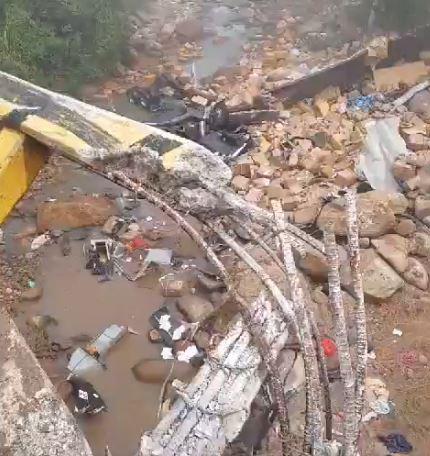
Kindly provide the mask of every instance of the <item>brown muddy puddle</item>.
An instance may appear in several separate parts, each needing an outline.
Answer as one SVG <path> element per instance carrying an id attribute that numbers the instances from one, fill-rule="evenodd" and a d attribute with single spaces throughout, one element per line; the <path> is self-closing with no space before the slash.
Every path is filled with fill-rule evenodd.
<path id="1" fill-rule="evenodd" d="M 156 426 L 161 385 L 144 384 L 136 380 L 130 368 L 143 358 L 160 358 L 162 345 L 151 344 L 147 339 L 150 315 L 160 307 L 166 299 L 162 296 L 158 278 L 169 271 L 150 270 L 146 276 L 134 283 L 116 274 L 111 281 L 102 283 L 86 269 L 83 253 L 83 240 L 75 240 L 76 230 L 70 232 L 71 242 L 71 255 L 64 257 L 58 244 L 41 247 L 42 257 L 36 281 L 43 286 L 43 297 L 36 303 L 23 302 L 19 306 L 16 322 L 24 334 L 29 334 L 28 322 L 34 315 L 48 315 L 58 322 L 47 327 L 50 342 L 56 342 L 71 349 L 59 353 L 56 359 L 40 359 L 41 363 L 56 386 L 60 385 L 68 373 L 67 369 L 68 357 L 78 345 L 84 346 L 87 338 L 93 338 L 102 333 L 104 329 L 113 324 L 126 325 L 139 334 L 126 334 L 108 354 L 106 360 L 107 369 L 86 375 L 85 379 L 94 385 L 106 403 L 109 412 L 89 417 L 77 417 L 79 422 L 96 456 L 102 456 L 107 444 L 114 456 L 126 456 L 135 454 L 142 433 Z M 40 202 L 49 197 L 64 199 L 73 192 L 73 187 L 78 187 L 85 193 L 109 193 L 120 196 L 123 190 L 97 176 L 92 175 L 62 159 L 60 171 L 53 181 L 44 183 L 41 191 L 22 203 L 20 210 L 29 215 L 22 217 L 12 217 L 5 226 L 6 240 L 10 251 L 23 250 L 29 252 L 28 242 L 20 245 L 11 236 L 34 222 L 33 208 Z M 173 249 L 174 255 L 186 258 L 198 258 L 200 263 L 206 264 L 198 248 L 186 234 L 178 229 L 176 224 L 155 207 L 140 199 L 140 207 L 126 213 L 141 218 L 150 216 L 157 221 L 164 221 L 171 234 L 166 238 L 155 243 L 154 247 Z M 88 239 L 105 237 L 96 229 L 90 228 Z M 80 344 L 76 342 L 76 337 L 83 340 Z"/>

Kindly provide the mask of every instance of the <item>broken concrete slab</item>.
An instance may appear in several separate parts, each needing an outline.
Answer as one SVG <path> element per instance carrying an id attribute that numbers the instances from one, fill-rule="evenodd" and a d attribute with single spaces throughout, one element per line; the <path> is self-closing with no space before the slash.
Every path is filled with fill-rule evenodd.
<path id="1" fill-rule="evenodd" d="M 3 309 L 0 313 L 0 382 L 2 386 L 0 393 L 0 454 L 57 456 L 61 454 L 66 454 L 72 456 L 92 456 L 92 452 L 76 421 L 64 403 L 58 396 L 54 387 L 39 364 L 34 355 L 12 320 Z"/>

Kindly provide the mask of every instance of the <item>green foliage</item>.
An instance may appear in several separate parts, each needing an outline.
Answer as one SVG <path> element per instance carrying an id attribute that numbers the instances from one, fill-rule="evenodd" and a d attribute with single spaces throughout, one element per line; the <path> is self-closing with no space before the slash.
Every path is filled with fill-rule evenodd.
<path id="1" fill-rule="evenodd" d="M 407 31 L 421 25 L 430 24 L 430 4 L 429 0 L 380 0 L 376 12 L 378 22 L 382 27 L 390 30 Z"/>
<path id="2" fill-rule="evenodd" d="M 25 79 L 56 88 L 60 88 L 71 91 L 80 86 L 83 82 L 109 74 L 123 58 L 126 40 L 124 14 L 121 0 L 0 0 L 0 69 L 14 74 Z"/>

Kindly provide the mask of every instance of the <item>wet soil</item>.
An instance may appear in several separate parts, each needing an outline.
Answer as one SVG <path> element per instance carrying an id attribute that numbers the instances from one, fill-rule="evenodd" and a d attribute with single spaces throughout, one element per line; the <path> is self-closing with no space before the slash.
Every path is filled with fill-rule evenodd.
<path id="1" fill-rule="evenodd" d="M 109 282 L 100 283 L 85 267 L 83 245 L 86 239 L 103 238 L 98 228 L 71 230 L 71 255 L 64 257 L 57 243 L 40 248 L 40 266 L 34 270 L 34 280 L 43 287 L 43 296 L 39 301 L 18 303 L 13 309 L 18 326 L 26 336 L 55 385 L 61 386 L 68 373 L 66 368 L 69 356 L 73 349 L 95 337 L 111 324 L 125 325 L 136 331 L 138 335 L 128 334 L 109 352 L 106 362 L 108 369 L 87 375 L 85 379 L 93 384 L 107 404 L 108 412 L 92 417 L 77 417 L 96 456 L 104 456 L 104 449 L 107 444 L 114 455 L 134 455 L 142 432 L 153 428 L 157 422 L 157 413 L 161 385 L 151 385 L 138 382 L 132 374 L 131 367 L 143 358 L 160 358 L 161 346 L 148 342 L 149 316 L 164 303 L 158 278 L 167 271 L 153 270 L 135 284 L 117 275 Z M 57 164 L 57 171 L 54 179 L 43 183 L 40 190 L 19 204 L 19 212 L 25 216 L 11 217 L 4 227 L 6 238 L 8 255 L 15 255 L 29 251 L 30 238 L 17 241 L 13 236 L 34 223 L 34 210 L 38 203 L 49 198 L 63 199 L 73 194 L 73 189 L 87 193 L 108 193 L 113 196 L 121 196 L 123 190 L 97 176 L 92 175 L 62 158 Z M 126 215 L 134 215 L 139 219 L 149 217 L 158 222 L 164 222 L 170 236 L 157 242 L 156 247 L 173 249 L 175 255 L 186 258 L 199 258 L 204 261 L 197 247 L 186 234 L 178 230 L 177 226 L 159 210 L 145 201 L 141 201 L 139 207 Z M 48 340 L 43 347 L 37 337 L 38 333 L 28 324 L 35 315 L 48 315 L 58 323 L 49 325 L 46 329 Z M 67 350 L 46 357 L 46 345 L 54 341 Z"/>

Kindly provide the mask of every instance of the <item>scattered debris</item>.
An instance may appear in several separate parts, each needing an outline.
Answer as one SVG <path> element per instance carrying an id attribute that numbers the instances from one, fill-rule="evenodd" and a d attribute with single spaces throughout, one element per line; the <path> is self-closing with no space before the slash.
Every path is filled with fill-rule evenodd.
<path id="1" fill-rule="evenodd" d="M 401 453 L 404 454 L 408 454 L 413 451 L 413 447 L 402 434 L 394 433 L 385 436 L 378 436 L 378 439 L 383 442 L 389 452 L 395 454 Z"/>
<path id="2" fill-rule="evenodd" d="M 41 247 L 49 242 L 50 242 L 51 239 L 49 235 L 47 234 L 43 234 L 39 236 L 35 238 L 34 238 L 31 244 L 31 250 L 37 250 Z"/>
<path id="3" fill-rule="evenodd" d="M 403 331 L 397 328 L 394 328 L 392 334 L 396 336 L 401 337 L 403 335 Z"/>
<path id="4" fill-rule="evenodd" d="M 113 324 L 109 327 L 99 336 L 92 342 L 87 345 L 85 349 L 78 347 L 72 354 L 68 366 L 68 370 L 75 375 L 81 375 L 88 371 L 105 368 L 105 358 L 110 349 L 120 341 L 128 331 L 126 327 Z"/>
<path id="5" fill-rule="evenodd" d="M 81 414 L 95 415 L 107 410 L 106 404 L 92 385 L 88 382 L 72 375 L 68 380 L 72 386 L 72 393 L 75 403 L 75 407 L 74 409 L 76 413 Z"/>

